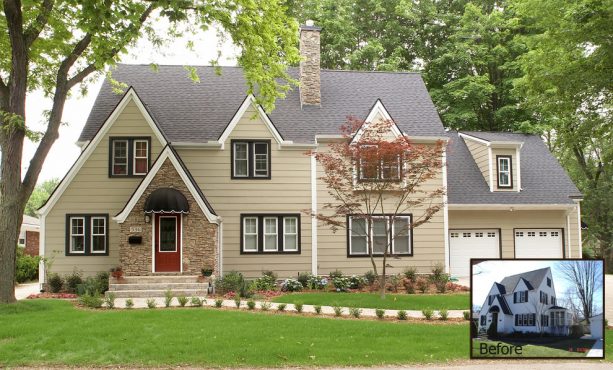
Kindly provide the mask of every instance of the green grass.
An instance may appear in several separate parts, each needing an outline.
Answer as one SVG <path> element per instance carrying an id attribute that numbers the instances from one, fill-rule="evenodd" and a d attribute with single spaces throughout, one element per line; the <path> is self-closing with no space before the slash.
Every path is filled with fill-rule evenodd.
<path id="1" fill-rule="evenodd" d="M 82 310 L 74 308 L 70 302 L 50 300 L 28 300 L 9 305 L 0 305 L 0 367 L 26 365 L 85 366 L 89 365 L 166 366 L 188 365 L 209 367 L 258 366 L 366 366 L 448 361 L 468 358 L 468 345 L 468 326 L 463 324 L 440 325 L 320 318 L 287 314 L 243 312 L 210 308 L 119 310 Z"/>
<path id="2" fill-rule="evenodd" d="M 579 348 L 585 348 L 588 350 L 592 347 L 596 340 L 578 339 L 564 339 L 551 343 L 545 343 L 537 345 L 524 343 L 513 341 L 485 341 L 489 345 L 496 345 L 501 342 L 503 346 L 516 345 L 522 345 L 522 354 L 502 355 L 495 355 L 481 354 L 479 351 L 479 344 L 483 342 L 483 341 L 473 340 L 473 356 L 478 357 L 549 357 L 585 357 L 588 352 L 580 352 L 575 349 Z M 569 351 L 569 348 L 573 348 L 575 351 Z"/>
<path id="3" fill-rule="evenodd" d="M 275 302 L 294 303 L 300 303 L 312 305 L 340 306 L 347 307 L 376 308 L 388 309 L 421 310 L 427 308 L 438 310 L 444 308 L 451 310 L 467 310 L 470 306 L 468 293 L 450 294 L 386 294 L 386 298 L 382 300 L 378 293 L 348 293 L 322 292 L 320 293 L 297 293 L 280 296 L 274 299 Z"/>

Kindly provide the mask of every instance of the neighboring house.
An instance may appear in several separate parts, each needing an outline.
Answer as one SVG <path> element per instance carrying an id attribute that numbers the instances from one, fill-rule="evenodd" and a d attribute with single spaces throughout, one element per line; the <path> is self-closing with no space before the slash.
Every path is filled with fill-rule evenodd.
<path id="1" fill-rule="evenodd" d="M 40 223 L 39 219 L 28 215 L 23 215 L 23 218 L 20 230 L 18 241 L 18 245 L 24 248 L 24 253 L 33 256 L 37 256 L 39 253 L 39 241 Z"/>
<path id="2" fill-rule="evenodd" d="M 505 277 L 500 283 L 494 282 L 479 312 L 479 332 L 487 332 L 489 328 L 499 334 L 509 334 L 514 332 L 533 333 L 546 333 L 554 335 L 568 335 L 571 321 L 569 313 L 566 308 L 557 305 L 555 287 L 550 267 Z"/>
<path id="3" fill-rule="evenodd" d="M 604 326 L 603 319 L 603 313 L 590 317 L 590 334 L 591 338 L 595 339 L 599 339 L 603 338 L 603 330 Z"/>
<path id="4" fill-rule="evenodd" d="M 80 137 L 81 155 L 40 211 L 42 226 L 41 255 L 53 258 L 52 271 L 65 274 L 77 268 L 87 275 L 121 265 L 126 275 L 148 275 L 159 273 L 197 274 L 205 264 L 214 268 L 215 276 L 235 269 L 250 277 L 259 276 L 263 270 L 273 270 L 281 277 L 296 276 L 300 271 L 326 275 L 337 268 L 348 274 L 363 273 L 372 268 L 364 242 L 369 237 L 353 230 L 335 232 L 305 214 L 306 209 L 320 209 L 331 198 L 321 178 L 322 168 L 306 151 L 327 149 L 331 142 L 342 140 L 339 129 L 350 114 L 371 121 L 392 118 L 398 133 L 417 143 L 430 144 L 442 139 L 448 142 L 447 153 L 440 159 L 449 165 L 429 184 L 448 188 L 448 195 L 432 200 L 446 205 L 429 223 L 410 231 L 410 236 L 394 242 L 390 273 L 398 273 L 410 265 L 426 273 L 438 262 L 455 276 L 468 276 L 470 258 L 581 257 L 578 190 L 538 137 L 519 134 L 446 132 L 419 73 L 406 73 L 321 70 L 319 66 L 319 27 L 301 27 L 301 52 L 305 59 L 299 68 L 290 68 L 290 74 L 301 81 L 301 87 L 292 91 L 267 115 L 246 92 L 242 68 L 222 67 L 220 76 L 213 67 L 196 67 L 202 82 L 192 83 L 182 66 L 160 66 L 156 73 L 147 65 L 119 65 L 112 77 L 131 87 L 122 95 L 115 94 L 109 81 L 104 82 Z M 423 211 L 417 208 L 400 221 L 409 223 Z"/>

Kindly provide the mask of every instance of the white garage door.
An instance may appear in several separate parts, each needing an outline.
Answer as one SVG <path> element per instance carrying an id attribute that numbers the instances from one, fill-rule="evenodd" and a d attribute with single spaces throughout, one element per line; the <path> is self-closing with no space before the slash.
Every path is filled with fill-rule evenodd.
<path id="1" fill-rule="evenodd" d="M 515 258 L 563 258 L 563 251 L 562 247 L 563 243 L 562 233 L 562 229 L 515 229 Z"/>
<path id="2" fill-rule="evenodd" d="M 499 245 L 499 232 L 497 229 L 463 230 L 459 229 L 457 230 L 450 230 L 449 234 L 450 246 L 450 272 L 453 277 L 465 277 L 470 275 L 470 258 L 500 258 Z"/>

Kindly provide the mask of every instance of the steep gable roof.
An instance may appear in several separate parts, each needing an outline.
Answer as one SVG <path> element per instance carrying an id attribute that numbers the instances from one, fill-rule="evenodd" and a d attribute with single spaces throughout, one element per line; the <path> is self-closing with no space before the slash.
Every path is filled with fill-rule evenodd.
<path id="1" fill-rule="evenodd" d="M 504 285 L 497 283 L 495 283 L 495 284 L 497 288 L 501 295 L 502 294 L 506 294 L 506 289 Z"/>
<path id="2" fill-rule="evenodd" d="M 547 275 L 551 268 L 547 267 L 545 268 L 539 269 L 505 277 L 499 284 L 503 285 L 508 293 L 513 292 L 520 280 L 522 280 L 527 283 L 527 287 L 532 290 L 533 289 L 540 286 L 543 280 Z"/>
<path id="3" fill-rule="evenodd" d="M 507 302 L 505 297 L 501 295 L 497 295 L 495 298 L 499 303 L 502 309 L 504 314 L 511 315 L 512 313 L 512 312 Z"/>
<path id="4" fill-rule="evenodd" d="M 365 119 L 377 98 L 383 100 L 388 111 L 402 132 L 412 136 L 444 136 L 444 130 L 437 112 L 420 75 L 406 72 L 370 72 L 321 70 L 322 106 L 301 106 L 298 89 L 288 92 L 286 98 L 277 100 L 275 110 L 268 115 L 284 140 L 300 143 L 313 143 L 316 135 L 330 135 L 339 134 L 339 128 L 350 115 Z M 202 66 L 195 67 L 200 77 L 200 83 L 195 83 L 189 79 L 183 66 L 161 65 L 156 73 L 147 65 L 133 65 L 121 64 L 113 73 L 113 78 L 135 88 L 170 142 L 193 142 L 202 143 L 218 139 L 246 97 L 246 84 L 242 69 L 237 67 L 221 67 L 221 75 L 216 75 L 214 67 Z M 79 140 L 84 141 L 90 140 L 102 122 L 119 100 L 120 96 L 113 93 L 109 82 L 105 81 L 97 98 Z M 289 74 L 297 78 L 298 68 L 289 68 Z"/>

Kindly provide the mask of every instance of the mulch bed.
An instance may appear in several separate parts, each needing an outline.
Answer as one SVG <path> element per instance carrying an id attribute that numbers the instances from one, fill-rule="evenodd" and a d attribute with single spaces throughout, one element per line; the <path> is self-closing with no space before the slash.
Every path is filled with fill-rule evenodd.
<path id="1" fill-rule="evenodd" d="M 43 292 L 45 293 L 32 294 L 27 297 L 27 299 L 40 299 L 38 298 L 47 299 L 76 299 L 77 295 L 76 294 L 68 293 L 55 293 Z"/>

